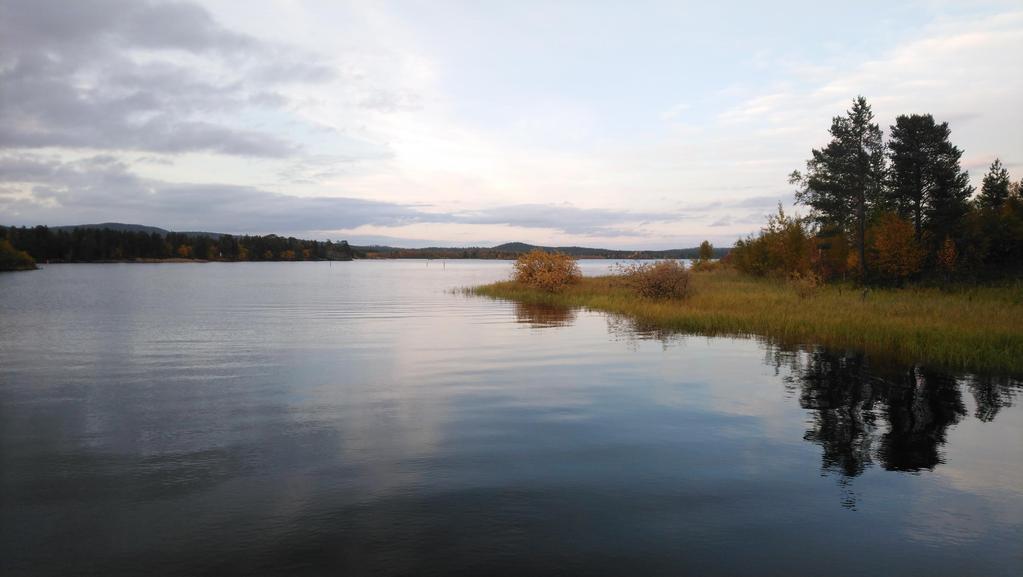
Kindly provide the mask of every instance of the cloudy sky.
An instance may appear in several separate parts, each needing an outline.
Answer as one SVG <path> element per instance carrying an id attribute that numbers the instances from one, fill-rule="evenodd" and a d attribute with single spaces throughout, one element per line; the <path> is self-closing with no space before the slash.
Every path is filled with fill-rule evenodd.
<path id="1" fill-rule="evenodd" d="M 546 244 L 662 248 L 694 245 L 706 237 L 721 245 L 757 228 L 778 201 L 792 202 L 786 175 L 826 140 L 831 116 L 842 113 L 858 93 L 867 96 L 884 128 L 899 114 L 928 112 L 949 124 L 975 184 L 997 155 L 1017 178 L 1023 175 L 1023 63 L 1023 5 L 1018 2 L 861 2 L 853 5 L 822 2 L 567 2 L 214 0 L 169 2 L 136 0 L 0 0 L 0 224 L 29 225 L 121 221 L 185 230 L 286 234 L 398 245 L 489 245 L 514 240 Z"/>

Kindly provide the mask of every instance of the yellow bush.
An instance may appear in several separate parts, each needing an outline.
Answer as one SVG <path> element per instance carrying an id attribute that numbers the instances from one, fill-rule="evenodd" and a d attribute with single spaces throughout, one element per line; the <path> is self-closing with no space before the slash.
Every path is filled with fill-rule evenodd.
<path id="1" fill-rule="evenodd" d="M 625 278 L 630 287 L 642 297 L 654 299 L 687 299 L 691 293 L 690 273 L 683 264 L 673 260 L 657 261 L 659 262 L 621 266 L 619 271 Z"/>
<path id="2" fill-rule="evenodd" d="M 806 299 L 815 296 L 824 283 L 820 276 L 813 272 L 801 273 L 797 272 L 790 274 L 789 281 L 800 299 Z"/>
<path id="3" fill-rule="evenodd" d="M 873 240 L 872 246 L 876 253 L 874 260 L 877 270 L 885 280 L 893 280 L 900 283 L 908 277 L 917 273 L 921 270 L 926 253 L 915 238 L 913 224 L 893 214 L 885 214 L 871 229 Z"/>
<path id="4" fill-rule="evenodd" d="M 549 292 L 556 292 L 578 281 L 582 276 L 579 267 L 571 256 L 560 253 L 548 253 L 539 249 L 535 249 L 519 256 L 514 266 L 514 279 L 518 282 L 527 286 Z"/>
<path id="5" fill-rule="evenodd" d="M 712 272 L 723 268 L 724 264 L 720 261 L 704 260 L 702 259 L 693 261 L 690 266 L 690 270 L 694 272 Z"/>
<path id="6" fill-rule="evenodd" d="M 946 237 L 937 254 L 937 261 L 938 267 L 947 278 L 956 271 L 956 266 L 958 258 L 958 253 L 954 242 L 951 238 Z"/>

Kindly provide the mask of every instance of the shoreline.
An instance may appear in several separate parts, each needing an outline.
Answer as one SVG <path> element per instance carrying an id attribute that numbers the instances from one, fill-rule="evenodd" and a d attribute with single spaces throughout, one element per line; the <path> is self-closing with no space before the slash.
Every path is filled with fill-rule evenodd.
<path id="1" fill-rule="evenodd" d="M 221 260 L 174 258 L 167 259 L 118 259 L 96 260 L 73 260 L 69 261 L 59 260 L 52 260 L 44 262 L 37 262 L 37 265 L 42 266 L 57 264 L 176 264 L 197 263 L 201 264 L 212 263 L 243 263 L 266 262 L 348 262 L 358 259 L 340 260 L 342 259 L 326 260 L 226 260 L 228 259 Z"/>
<path id="2" fill-rule="evenodd" d="M 623 316 L 649 328 L 709 336 L 760 337 L 788 346 L 817 345 L 835 349 L 858 350 L 874 358 L 965 371 L 1006 371 L 1016 376 L 1023 375 L 1023 282 L 999 286 L 957 287 L 947 291 L 934 288 L 870 289 L 864 299 L 862 290 L 839 285 L 825 286 L 809 297 L 800 297 L 794 287 L 781 280 L 754 278 L 729 270 L 692 273 L 694 294 L 685 301 L 652 300 L 640 297 L 629 290 L 620 276 L 585 277 L 559 293 L 548 293 L 506 281 L 462 289 L 467 294 L 507 301 L 591 310 Z"/>

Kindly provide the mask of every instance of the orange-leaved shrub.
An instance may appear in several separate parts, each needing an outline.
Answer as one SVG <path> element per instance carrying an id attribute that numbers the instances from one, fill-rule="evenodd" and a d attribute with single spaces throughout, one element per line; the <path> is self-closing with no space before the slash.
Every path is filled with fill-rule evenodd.
<path id="1" fill-rule="evenodd" d="M 519 256 L 514 265 L 514 280 L 529 287 L 551 292 L 557 292 L 581 279 L 581 272 L 576 262 L 571 256 L 561 253 L 549 253 L 539 249 L 535 249 Z"/>
<path id="2" fill-rule="evenodd" d="M 956 268 L 958 257 L 958 252 L 956 248 L 955 243 L 950 237 L 947 236 L 938 251 L 936 260 L 939 271 L 943 273 L 946 281 L 950 279 L 952 275 L 956 272 Z"/>
<path id="3" fill-rule="evenodd" d="M 926 254 L 924 249 L 916 239 L 913 224 L 894 214 L 884 214 L 870 230 L 874 252 L 873 258 L 878 272 L 884 280 L 901 283 L 907 278 L 919 272 L 922 268 Z"/>
<path id="4" fill-rule="evenodd" d="M 680 300 L 688 298 L 692 291 L 690 271 L 680 262 L 673 260 L 664 260 L 652 263 L 648 263 L 619 266 L 618 272 L 622 275 L 630 288 L 643 297 L 653 299 L 673 299 Z"/>
<path id="5" fill-rule="evenodd" d="M 737 241 L 730 254 L 730 261 L 739 271 L 756 276 L 802 274 L 812 270 L 815 251 L 813 235 L 808 219 L 786 215 L 779 203 L 778 213 L 769 217 L 767 226 L 755 236 L 751 235 L 744 239 Z"/>
<path id="6" fill-rule="evenodd" d="M 816 273 L 811 271 L 804 273 L 795 272 L 790 274 L 789 281 L 799 298 L 804 300 L 812 297 L 816 295 L 823 284 L 823 279 Z"/>
<path id="7" fill-rule="evenodd" d="M 690 265 L 690 270 L 693 272 L 711 272 L 719 270 L 726 266 L 726 261 L 724 260 L 717 261 L 711 260 L 693 260 Z"/>

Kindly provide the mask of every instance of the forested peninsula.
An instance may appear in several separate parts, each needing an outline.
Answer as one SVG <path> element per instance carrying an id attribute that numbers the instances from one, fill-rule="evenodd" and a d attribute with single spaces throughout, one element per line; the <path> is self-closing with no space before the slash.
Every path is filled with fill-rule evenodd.
<path id="1" fill-rule="evenodd" d="M 534 253 L 518 261 L 514 280 L 466 289 L 469 293 L 526 303 L 585 308 L 623 315 L 649 331 L 673 331 L 710 335 L 755 336 L 786 345 L 817 345 L 868 352 L 873 358 L 967 370 L 1023 372 L 1023 181 L 1014 182 L 1000 160 L 994 159 L 976 191 L 960 163 L 962 151 L 950 142 L 950 127 L 927 114 L 899 115 L 886 138 L 865 98 L 858 97 L 846 114 L 833 118 L 828 145 L 812 151 L 805 170 L 791 174 L 798 204 L 808 210 L 804 216 L 787 214 L 780 207 L 760 232 L 737 241 L 730 253 L 718 262 L 703 258 L 688 269 L 670 261 L 624 268 L 612 276 L 584 277 L 558 254 Z"/>
<path id="2" fill-rule="evenodd" d="M 273 235 L 240 235 L 168 231 L 152 227 L 109 223 L 104 225 L 68 227 L 0 227 L 0 239 L 9 245 L 10 252 L 18 253 L 22 268 L 34 268 L 30 262 L 153 262 L 177 260 L 216 261 L 247 261 L 352 260 L 354 252 L 345 240 L 340 242 L 307 240 Z M 14 259 L 5 257 L 0 264 Z M 8 254 L 0 246 L 0 255 Z M 17 270 L 12 266 L 5 270 Z"/>

